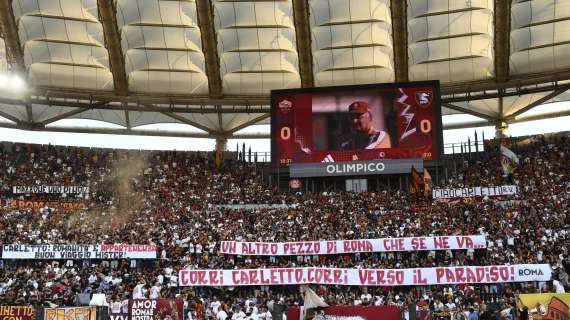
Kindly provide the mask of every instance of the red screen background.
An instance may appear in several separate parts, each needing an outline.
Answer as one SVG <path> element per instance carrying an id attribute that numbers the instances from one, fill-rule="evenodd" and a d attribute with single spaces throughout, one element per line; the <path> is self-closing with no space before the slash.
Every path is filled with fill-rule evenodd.
<path id="1" fill-rule="evenodd" d="M 390 91 L 394 96 L 395 131 L 398 147 L 384 149 L 332 150 L 315 150 L 313 143 L 313 130 L 312 126 L 313 112 L 312 108 L 313 96 L 327 94 L 323 91 L 309 92 L 272 92 L 272 99 L 272 141 L 274 158 L 278 166 L 285 166 L 291 163 L 330 162 L 361 160 L 420 158 L 427 160 L 438 160 L 440 155 L 441 140 L 441 107 L 439 103 L 439 87 L 437 81 L 429 84 L 413 85 L 377 85 L 376 89 L 379 95 Z M 344 89 L 347 95 L 369 94 L 375 89 L 367 86 L 361 89 Z M 342 90 L 338 89 L 330 92 L 331 95 L 342 95 Z"/>

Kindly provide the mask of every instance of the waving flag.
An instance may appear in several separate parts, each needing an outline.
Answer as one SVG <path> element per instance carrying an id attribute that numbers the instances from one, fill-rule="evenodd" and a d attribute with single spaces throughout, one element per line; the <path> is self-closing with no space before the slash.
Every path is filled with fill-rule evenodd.
<path id="1" fill-rule="evenodd" d="M 519 159 L 517 155 L 511 150 L 505 146 L 501 145 L 500 149 L 501 153 L 501 165 L 505 176 L 512 174 L 514 169 L 514 165 L 516 165 L 519 163 Z"/>
<path id="2" fill-rule="evenodd" d="M 502 155 L 507 158 L 509 159 L 516 164 L 520 163 L 519 162 L 519 158 L 518 157 L 513 151 L 506 147 L 502 145 L 501 144 L 500 150 Z"/>

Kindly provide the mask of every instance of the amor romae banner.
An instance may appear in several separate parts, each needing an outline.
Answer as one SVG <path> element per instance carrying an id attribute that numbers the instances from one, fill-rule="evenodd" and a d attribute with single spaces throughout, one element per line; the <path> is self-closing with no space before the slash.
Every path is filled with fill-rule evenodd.
<path id="1" fill-rule="evenodd" d="M 268 242 L 249 242 L 221 241 L 220 252 L 224 254 L 284 256 L 291 255 L 313 255 L 336 254 L 363 252 L 419 251 L 424 250 L 453 250 L 486 248 L 486 239 L 484 235 L 469 235 L 465 236 L 446 236 L 424 237 L 383 238 L 375 239 L 347 240 L 317 241 L 287 242 L 280 243 L 276 242 L 272 243 Z"/>
<path id="2" fill-rule="evenodd" d="M 436 285 L 468 283 L 493 283 L 539 281 L 549 281 L 551 277 L 551 267 L 547 264 L 522 264 L 518 265 L 476 266 L 393 269 L 351 269 L 318 267 L 224 270 L 203 270 L 183 269 L 179 271 L 179 286 L 216 286 L 280 285 L 314 284 L 333 285 L 378 286 L 423 285 Z"/>
<path id="3" fill-rule="evenodd" d="M 504 186 L 481 187 L 450 188 L 440 189 L 433 189 L 432 194 L 433 199 L 447 199 L 464 198 L 468 198 L 493 197 L 507 196 L 517 194 L 518 190 L 517 186 L 513 185 L 502 185 Z"/>
<path id="4" fill-rule="evenodd" d="M 56 244 L 34 245 L 12 244 L 2 245 L 2 258 L 5 259 L 156 259 L 156 245 L 129 244 Z"/>
<path id="5" fill-rule="evenodd" d="M 181 299 L 165 299 L 160 298 L 156 299 L 128 299 L 128 307 L 126 311 L 123 307 L 121 310 L 116 310 L 110 309 L 110 320 L 156 320 L 160 319 L 179 320 L 184 320 L 184 301 Z"/>

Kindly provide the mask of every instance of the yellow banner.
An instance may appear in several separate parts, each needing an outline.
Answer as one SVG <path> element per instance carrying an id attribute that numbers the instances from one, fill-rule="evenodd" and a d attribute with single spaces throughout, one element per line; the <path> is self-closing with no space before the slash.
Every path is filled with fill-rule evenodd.
<path id="1" fill-rule="evenodd" d="M 528 309 L 529 319 L 536 320 L 551 320 L 570 319 L 570 293 L 566 294 L 544 293 L 539 294 L 523 294 L 519 295 L 519 302 L 518 300 L 519 308 L 525 305 Z"/>
<path id="2" fill-rule="evenodd" d="M 97 313 L 95 307 L 70 307 L 66 308 L 45 308 L 44 319 L 47 320 L 96 320 Z"/>
<path id="3" fill-rule="evenodd" d="M 88 208 L 87 203 L 83 201 L 56 200 L 55 200 L 14 200 L 10 202 L 11 207 L 15 209 L 30 209 L 37 210 L 46 206 L 52 208 L 58 208 L 66 210 L 84 210 Z"/>
<path id="4" fill-rule="evenodd" d="M 30 320 L 35 319 L 35 311 L 34 307 L 30 306 L 0 306 L 0 320 Z"/>

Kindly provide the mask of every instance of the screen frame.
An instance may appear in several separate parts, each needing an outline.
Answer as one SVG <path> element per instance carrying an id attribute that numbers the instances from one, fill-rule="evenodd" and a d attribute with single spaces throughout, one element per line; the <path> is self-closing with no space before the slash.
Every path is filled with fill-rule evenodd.
<path id="1" fill-rule="evenodd" d="M 434 115 L 436 118 L 435 124 L 438 131 L 439 141 L 437 150 L 438 154 L 437 160 L 423 160 L 429 165 L 439 162 L 443 156 L 443 142 L 442 111 L 440 88 L 440 80 L 424 80 L 426 81 L 402 82 L 380 83 L 350 85 L 329 86 L 323 87 L 301 88 L 283 89 L 271 90 L 270 109 L 270 120 L 271 166 L 278 169 L 288 168 L 290 165 L 280 166 L 277 157 L 277 148 L 276 111 L 276 101 L 278 96 L 288 94 L 325 93 L 339 91 L 364 90 L 371 89 L 390 89 L 429 86 L 433 86 L 434 102 Z"/>

